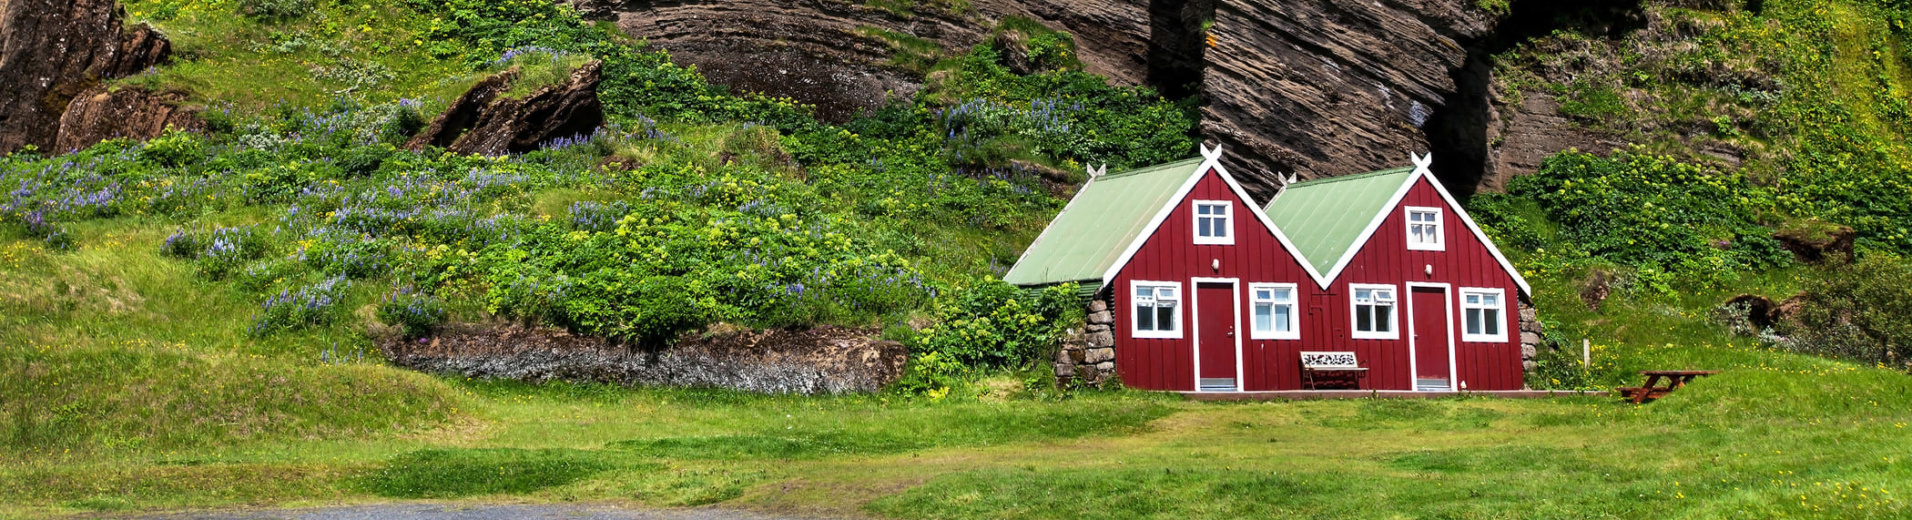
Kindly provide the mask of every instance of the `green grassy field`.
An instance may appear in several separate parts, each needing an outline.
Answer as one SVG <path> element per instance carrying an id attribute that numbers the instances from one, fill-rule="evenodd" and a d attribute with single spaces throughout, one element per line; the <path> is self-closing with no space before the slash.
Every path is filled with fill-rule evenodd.
<path id="1" fill-rule="evenodd" d="M 1901 517 L 1912 494 L 1911 378 L 1900 372 L 1763 349 L 1727 336 L 1705 313 L 1717 295 L 1702 292 L 1671 299 L 1617 297 L 1595 314 L 1567 295 L 1544 293 L 1540 302 L 1564 327 L 1609 331 L 1598 345 L 1591 386 L 1632 382 L 1630 371 L 1648 367 L 1724 369 L 1657 403 L 1639 407 L 1608 398 L 1291 402 L 1212 404 L 1141 392 L 1081 392 L 1063 398 L 1027 394 L 1011 376 L 997 376 L 939 399 L 891 396 L 777 397 L 727 392 L 485 382 L 417 374 L 386 366 L 373 357 L 324 364 L 314 353 L 335 343 L 352 353 L 368 342 L 352 323 L 259 339 L 247 338 L 247 295 L 210 287 L 177 262 L 161 261 L 150 246 L 167 227 L 126 216 L 82 227 L 79 252 L 54 253 L 27 239 L 0 243 L 0 340 L 8 344 L 0 394 L 30 403 L 5 418 L 0 517 L 209 508 L 301 506 L 422 499 L 489 502 L 604 501 L 660 506 L 706 505 L 833 515 L 911 518 L 1103 518 L 1394 517 L 1402 518 Z M 1783 272 L 1765 284 L 1785 291 Z"/>

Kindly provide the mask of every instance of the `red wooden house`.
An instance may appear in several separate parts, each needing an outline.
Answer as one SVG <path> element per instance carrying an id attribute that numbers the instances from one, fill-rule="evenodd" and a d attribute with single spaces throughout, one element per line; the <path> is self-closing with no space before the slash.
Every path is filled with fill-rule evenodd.
<path id="1" fill-rule="evenodd" d="M 1026 287 L 1077 281 L 1111 311 L 1104 319 L 1114 370 L 1125 384 L 1136 388 L 1188 391 L 1254 391 L 1302 389 L 1302 352 L 1352 353 L 1365 374 L 1358 387 L 1379 390 L 1510 390 L 1523 388 L 1523 355 L 1516 303 L 1529 295 L 1528 285 L 1417 158 L 1416 166 L 1291 184 L 1264 207 L 1254 203 L 1220 163 L 1220 149 L 1204 149 L 1202 158 L 1092 178 L 1003 279 Z"/>

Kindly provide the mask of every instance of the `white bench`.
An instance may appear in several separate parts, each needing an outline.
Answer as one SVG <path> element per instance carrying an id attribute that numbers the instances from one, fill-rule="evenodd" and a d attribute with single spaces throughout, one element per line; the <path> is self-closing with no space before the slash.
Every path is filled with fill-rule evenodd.
<path id="1" fill-rule="evenodd" d="M 1324 351 L 1303 351 L 1299 353 L 1304 386 L 1311 390 L 1316 389 L 1319 383 L 1332 380 L 1333 381 L 1349 383 L 1358 389 L 1360 385 L 1360 380 L 1365 379 L 1368 368 L 1360 366 L 1357 356 L 1354 352 Z"/>

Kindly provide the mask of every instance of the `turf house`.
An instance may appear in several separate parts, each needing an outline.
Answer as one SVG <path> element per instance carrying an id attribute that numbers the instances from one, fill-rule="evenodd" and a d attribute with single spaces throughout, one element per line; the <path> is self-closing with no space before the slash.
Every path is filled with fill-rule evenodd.
<path id="1" fill-rule="evenodd" d="M 1092 177 L 1003 278 L 1026 288 L 1073 282 L 1092 294 L 1088 329 L 1056 359 L 1058 375 L 1095 379 L 1115 375 L 1126 385 L 1144 389 L 1203 392 L 1338 389 L 1417 391 L 1520 390 L 1537 341 L 1526 282 L 1427 168 L 1432 158 L 1415 156 L 1413 166 L 1287 184 L 1266 204 L 1257 204 L 1226 170 L 1220 148 L 1203 148 L 1199 158 Z"/>

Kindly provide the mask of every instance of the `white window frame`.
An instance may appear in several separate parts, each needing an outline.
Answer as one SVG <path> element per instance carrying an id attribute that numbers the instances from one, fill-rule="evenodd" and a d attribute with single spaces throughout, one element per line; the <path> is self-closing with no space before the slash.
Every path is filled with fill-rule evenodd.
<path id="1" fill-rule="evenodd" d="M 1225 200 L 1194 200 L 1190 206 L 1191 215 L 1193 243 L 1199 245 L 1231 245 L 1235 244 L 1233 229 L 1233 202 Z M 1221 230 L 1226 235 L 1206 237 L 1201 235 L 1201 224 L 1203 219 L 1219 218 L 1221 222 Z M 1203 215 L 1200 210 L 1206 206 L 1218 206 L 1222 208 L 1222 212 L 1219 216 L 1213 215 Z"/>
<path id="2" fill-rule="evenodd" d="M 1444 213 L 1442 208 L 1434 207 L 1427 207 L 1405 206 L 1404 217 L 1407 246 L 1407 250 L 1430 251 L 1444 251 L 1445 234 Z M 1414 233 L 1416 225 L 1433 225 L 1435 242 L 1431 243 L 1418 242 Z M 1413 219 L 1417 213 L 1426 214 L 1432 214 L 1434 218 L 1431 224 L 1418 223 Z"/>
<path id="3" fill-rule="evenodd" d="M 1384 284 L 1349 284 L 1347 295 L 1350 312 L 1350 337 L 1354 339 L 1400 339 L 1401 321 L 1399 317 L 1403 299 L 1399 286 Z M 1359 304 L 1356 294 L 1360 290 L 1388 290 L 1392 296 L 1392 300 L 1389 305 L 1388 322 L 1390 326 L 1386 332 L 1370 331 L 1361 331 L 1358 327 L 1359 322 L 1357 315 Z"/>
<path id="4" fill-rule="evenodd" d="M 1184 321 L 1183 315 L 1188 307 L 1188 296 L 1180 282 L 1132 280 L 1128 294 L 1129 301 L 1127 308 L 1131 315 L 1131 337 L 1143 339 L 1183 339 Z M 1141 313 L 1137 311 L 1140 304 L 1136 291 L 1145 287 L 1157 289 L 1155 294 L 1159 295 L 1159 288 L 1173 288 L 1175 297 L 1172 330 L 1163 330 L 1158 323 L 1155 330 L 1143 330 L 1139 329 Z M 1159 308 L 1159 305 L 1152 305 L 1151 308 Z"/>
<path id="5" fill-rule="evenodd" d="M 1508 323 L 1508 304 L 1505 290 L 1497 288 L 1477 288 L 1463 287 L 1458 290 L 1459 298 L 1460 317 L 1458 325 L 1461 330 L 1462 342 L 1505 342 L 1509 340 Z M 1497 311 L 1496 328 L 1498 334 L 1472 334 L 1467 330 L 1469 310 L 1491 309 Z M 1490 295 L 1495 297 L 1499 305 L 1489 306 L 1482 304 L 1469 304 L 1467 298 L 1471 295 Z"/>
<path id="6" fill-rule="evenodd" d="M 1250 338 L 1258 340 L 1291 340 L 1300 339 L 1299 293 L 1297 284 L 1287 283 L 1249 283 L 1249 310 L 1247 314 L 1250 325 Z M 1256 311 L 1264 303 L 1274 306 L 1288 306 L 1288 332 L 1274 331 L 1273 310 L 1271 306 L 1271 327 L 1268 331 L 1260 329 L 1256 320 Z M 1270 299 L 1261 299 L 1256 294 L 1262 290 L 1276 290 L 1285 288 L 1289 293 L 1289 298 L 1286 302 Z"/>

